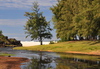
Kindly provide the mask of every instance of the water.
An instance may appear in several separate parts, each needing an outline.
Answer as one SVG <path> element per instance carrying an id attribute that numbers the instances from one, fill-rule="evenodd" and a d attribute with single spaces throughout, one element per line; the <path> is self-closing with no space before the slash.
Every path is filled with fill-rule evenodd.
<path id="1" fill-rule="evenodd" d="M 30 51 L 22 50 L 14 50 L 11 48 L 0 48 L 0 52 L 3 53 L 14 54 L 16 55 L 11 57 L 23 57 L 27 58 L 31 60 L 30 62 L 23 63 L 21 64 L 25 64 L 20 66 L 21 68 L 22 69 L 100 69 L 100 56 L 95 56 L 81 55 L 72 54 L 58 53 L 43 52 Z"/>

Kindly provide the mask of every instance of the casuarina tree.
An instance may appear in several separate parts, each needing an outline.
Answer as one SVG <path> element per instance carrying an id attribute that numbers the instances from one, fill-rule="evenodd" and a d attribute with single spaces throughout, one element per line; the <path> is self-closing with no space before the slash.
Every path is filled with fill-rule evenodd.
<path id="1" fill-rule="evenodd" d="M 43 44 L 43 40 L 46 39 L 51 39 L 52 35 L 50 31 L 52 31 L 51 27 L 50 29 L 50 20 L 49 22 L 47 21 L 46 20 L 45 15 L 44 17 L 42 12 L 40 12 L 40 8 L 39 7 L 38 2 L 34 2 L 32 8 L 32 12 L 25 12 L 25 16 L 29 18 L 28 19 L 27 22 L 25 26 L 25 31 L 26 29 L 25 33 L 28 34 L 26 37 L 30 36 L 32 40 L 34 40 L 38 39 L 41 45 Z"/>

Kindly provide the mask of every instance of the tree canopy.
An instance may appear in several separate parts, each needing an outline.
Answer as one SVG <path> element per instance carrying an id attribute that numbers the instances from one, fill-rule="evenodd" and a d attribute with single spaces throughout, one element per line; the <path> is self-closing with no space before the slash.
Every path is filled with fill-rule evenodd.
<path id="1" fill-rule="evenodd" d="M 29 36 L 33 39 L 32 40 L 38 39 L 41 43 L 42 46 L 42 44 L 43 39 L 51 39 L 52 35 L 50 31 L 52 30 L 50 27 L 50 22 L 46 21 L 46 18 L 44 17 L 42 12 L 40 12 L 40 10 L 39 6 L 37 2 L 35 2 L 33 3 L 32 12 L 27 12 L 26 11 L 25 16 L 28 17 L 28 20 L 25 26 L 26 34 L 28 34 L 27 37 Z"/>
<path id="2" fill-rule="evenodd" d="M 53 18 L 54 25 L 57 33 L 57 37 L 62 39 L 63 40 L 68 40 L 75 39 L 76 34 L 77 35 L 81 38 L 80 39 L 84 37 L 86 38 L 84 39 L 96 39 L 98 35 L 100 38 L 100 0 L 58 0 L 58 3 L 54 6 L 50 8 L 52 11 L 54 15 Z"/>

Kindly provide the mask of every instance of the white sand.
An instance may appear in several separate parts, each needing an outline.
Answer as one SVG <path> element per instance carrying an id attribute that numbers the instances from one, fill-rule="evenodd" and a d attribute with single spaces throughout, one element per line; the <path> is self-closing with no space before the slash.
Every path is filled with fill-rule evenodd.
<path id="1" fill-rule="evenodd" d="M 23 47 L 33 46 L 40 45 L 40 42 L 28 41 L 21 41 Z M 51 42 L 43 42 L 44 45 L 46 45 L 50 43 Z"/>

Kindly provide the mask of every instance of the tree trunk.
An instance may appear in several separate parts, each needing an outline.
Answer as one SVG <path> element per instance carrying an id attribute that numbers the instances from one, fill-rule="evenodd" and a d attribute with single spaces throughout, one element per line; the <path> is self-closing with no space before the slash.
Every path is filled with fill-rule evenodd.
<path id="1" fill-rule="evenodd" d="M 42 37 L 40 35 L 40 45 L 43 45 Z"/>
<path id="2" fill-rule="evenodd" d="M 42 39 L 40 42 L 40 45 L 43 45 Z"/>
<path id="3" fill-rule="evenodd" d="M 98 40 L 100 40 L 100 36 L 98 36 Z"/>
<path id="4" fill-rule="evenodd" d="M 89 36 L 87 36 L 85 40 L 89 40 Z"/>

